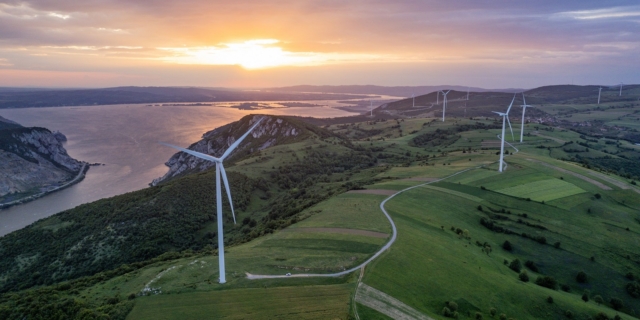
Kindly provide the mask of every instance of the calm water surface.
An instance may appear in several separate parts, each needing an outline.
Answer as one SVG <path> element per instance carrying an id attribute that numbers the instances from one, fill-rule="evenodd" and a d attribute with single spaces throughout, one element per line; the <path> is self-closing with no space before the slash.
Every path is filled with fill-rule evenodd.
<path id="1" fill-rule="evenodd" d="M 156 142 L 163 141 L 186 147 L 200 139 L 203 133 L 225 124 L 235 121 L 248 114 L 296 115 L 318 117 L 336 117 L 354 114 L 331 107 L 340 105 L 334 101 L 304 101 L 308 103 L 321 104 L 325 107 L 307 107 L 268 109 L 248 111 L 224 107 L 230 103 L 211 106 L 166 106 L 122 105 L 73 107 L 6 109 L 0 110 L 0 115 L 28 127 L 37 126 L 60 131 L 68 137 L 65 147 L 70 155 L 76 159 L 93 163 L 104 163 L 104 166 L 91 167 L 83 181 L 66 189 L 51 194 L 37 200 L 0 211 L 0 236 L 24 227 L 40 219 L 81 204 L 145 188 L 152 180 L 165 174 L 168 169 L 164 164 L 175 151 Z"/>

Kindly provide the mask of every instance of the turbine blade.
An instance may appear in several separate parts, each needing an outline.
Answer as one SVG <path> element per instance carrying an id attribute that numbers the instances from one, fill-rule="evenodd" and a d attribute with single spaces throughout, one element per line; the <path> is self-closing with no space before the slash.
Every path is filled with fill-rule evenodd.
<path id="1" fill-rule="evenodd" d="M 182 148 L 177 146 L 162 142 L 159 142 L 159 143 L 179 150 L 183 152 L 205 160 L 216 162 L 220 162 L 222 160 L 221 159 L 205 154 L 188 149 Z"/>
<path id="2" fill-rule="evenodd" d="M 260 118 L 248 131 L 231 145 L 224 153 L 219 159 L 223 160 L 240 144 L 250 133 L 264 118 Z"/>
<path id="3" fill-rule="evenodd" d="M 497 114 L 501 116 L 504 114 L 500 112 L 498 112 L 492 111 L 492 112 Z"/>
<path id="4" fill-rule="evenodd" d="M 523 101 L 523 105 L 525 105 L 526 107 L 526 102 L 524 94 L 524 92 L 522 92 Z"/>
<path id="5" fill-rule="evenodd" d="M 220 171 L 225 187 L 231 209 L 234 222 L 234 224 L 236 224 L 236 220 L 231 196 L 230 189 L 226 172 L 223 166 L 222 161 L 219 166 Z"/>
<path id="6" fill-rule="evenodd" d="M 515 141 L 515 139 L 512 128 L 508 115 L 505 115 L 506 118 L 509 125 L 509 127 L 511 131 L 512 137 L 512 141 Z"/>
<path id="7" fill-rule="evenodd" d="M 512 106 L 515 99 L 516 94 L 514 94 L 514 96 L 512 100 L 506 113 L 508 115 L 509 112 Z"/>

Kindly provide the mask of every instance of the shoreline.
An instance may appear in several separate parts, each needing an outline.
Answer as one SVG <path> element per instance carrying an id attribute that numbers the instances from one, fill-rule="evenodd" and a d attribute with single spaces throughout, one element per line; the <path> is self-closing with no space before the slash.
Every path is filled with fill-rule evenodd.
<path id="1" fill-rule="evenodd" d="M 54 189 L 43 192 L 6 203 L 0 203 L 0 210 L 9 208 L 13 206 L 22 204 L 38 199 L 47 195 L 54 192 L 59 191 L 66 188 L 71 186 L 83 180 L 91 165 L 91 164 L 84 162 L 82 168 L 79 170 L 78 175 L 71 180 L 60 186 Z"/>

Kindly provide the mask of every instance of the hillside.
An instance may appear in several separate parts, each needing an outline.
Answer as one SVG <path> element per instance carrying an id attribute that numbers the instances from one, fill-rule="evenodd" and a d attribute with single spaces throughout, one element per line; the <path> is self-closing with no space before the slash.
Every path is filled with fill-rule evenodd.
<path id="1" fill-rule="evenodd" d="M 460 91 L 483 92 L 489 91 L 494 92 L 519 92 L 523 90 L 511 88 L 507 89 L 487 89 L 476 87 L 469 87 L 454 85 L 426 86 L 386 86 L 364 85 L 342 85 L 338 86 L 330 85 L 319 86 L 309 85 L 294 86 L 273 88 L 264 89 L 269 91 L 284 92 L 309 92 L 332 93 L 355 94 L 376 94 L 400 97 L 409 97 L 435 91 L 452 89 Z"/>
<path id="2" fill-rule="evenodd" d="M 0 117 L 0 208 L 32 199 L 43 195 L 59 188 L 78 177 L 86 167 L 83 163 L 70 157 L 67 153 L 62 144 L 66 140 L 65 136 L 58 132 L 54 133 L 44 128 L 26 128 L 12 121 Z"/>
<path id="3" fill-rule="evenodd" d="M 608 116 L 606 123 L 623 121 L 639 107 L 629 102 L 613 101 L 598 107 L 591 104 L 563 104 L 561 98 L 548 97 L 560 102 L 543 105 L 546 121 L 526 123 L 523 143 L 508 136 L 506 172 L 497 172 L 500 124 L 495 117 L 409 118 L 371 118 L 358 122 L 325 123 L 322 129 L 302 118 L 269 116 L 232 154 L 227 168 L 239 225 L 233 225 L 225 205 L 226 285 L 218 284 L 215 239 L 213 170 L 178 152 L 169 162 L 173 173 L 153 187 L 78 207 L 43 220 L 0 239 L 0 271 L 0 289 L 0 318 L 18 319 L 56 314 L 63 318 L 154 319 L 158 318 L 347 319 L 450 319 L 636 319 L 640 311 L 640 256 L 636 246 L 640 228 L 640 188 L 632 169 L 614 170 L 607 165 L 624 161 L 637 168 L 640 147 L 625 139 L 613 140 L 602 135 L 606 131 L 590 134 L 562 117 L 590 115 L 583 110 Z M 253 115 L 207 133 L 190 148 L 218 155 L 258 117 Z M 347 275 L 332 277 L 305 277 L 306 273 L 326 275 L 359 266 L 395 237 L 396 241 L 365 267 Z M 505 108 L 512 96 L 490 93 L 486 99 L 506 100 L 490 108 Z M 280 278 L 250 280 L 246 275 L 274 275 Z M 621 133 L 631 132 L 632 127 L 618 126 Z M 389 214 L 393 228 L 381 209 Z"/>

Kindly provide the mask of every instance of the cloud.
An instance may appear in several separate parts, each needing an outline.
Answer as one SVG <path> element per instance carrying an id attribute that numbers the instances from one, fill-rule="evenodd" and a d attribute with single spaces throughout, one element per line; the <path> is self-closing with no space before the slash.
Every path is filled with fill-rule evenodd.
<path id="1" fill-rule="evenodd" d="M 560 12 L 553 15 L 557 18 L 567 18 L 579 20 L 589 20 L 612 19 L 621 19 L 635 17 L 640 17 L 640 6 L 628 6 L 624 7 L 618 7 L 598 9 Z"/>
<path id="2" fill-rule="evenodd" d="M 8 60 L 4 58 L 0 58 L 0 67 L 9 67 L 14 65 L 12 64 L 8 61 Z"/>

